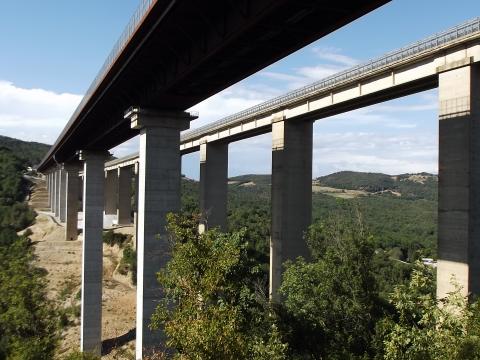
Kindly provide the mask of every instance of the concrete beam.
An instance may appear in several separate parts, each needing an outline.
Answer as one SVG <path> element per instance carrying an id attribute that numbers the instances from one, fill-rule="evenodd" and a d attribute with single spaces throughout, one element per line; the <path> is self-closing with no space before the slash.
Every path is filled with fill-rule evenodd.
<path id="1" fill-rule="evenodd" d="M 282 277 L 283 263 L 287 260 L 292 260 L 299 256 L 309 258 L 309 252 L 303 235 L 311 223 L 312 201 L 312 122 L 293 122 L 280 119 L 272 123 L 272 167 L 271 206 L 272 219 L 271 230 L 270 257 L 270 296 L 273 301 L 279 301 L 280 297 L 278 293 Z"/>
<path id="2" fill-rule="evenodd" d="M 83 185 L 83 220 L 84 224 L 83 233 L 82 272 L 81 327 L 81 339 L 80 346 L 82 351 L 100 355 L 101 351 L 102 287 L 103 260 L 102 256 L 103 250 L 103 242 L 102 238 L 103 228 L 104 188 L 105 179 L 104 164 L 109 152 L 97 152 L 81 151 L 80 160 L 84 162 L 83 167 L 84 180 Z"/>
<path id="3" fill-rule="evenodd" d="M 480 146 L 480 69 L 478 65 L 458 67 L 442 67 L 448 70 L 439 74 L 439 98 L 440 102 L 439 121 L 439 164 L 438 245 L 437 296 L 441 298 L 445 297 L 453 288 L 450 283 L 451 275 L 455 276 L 456 280 L 463 288 L 464 296 L 469 293 L 480 294 L 480 211 Z"/>
<path id="4" fill-rule="evenodd" d="M 65 240 L 77 240 L 78 234 L 78 219 L 80 184 L 80 179 L 78 174 L 81 167 L 80 164 L 65 164 L 66 180 L 66 211 Z"/>
<path id="5" fill-rule="evenodd" d="M 187 129 L 192 118 L 188 113 L 181 112 L 177 113 L 159 112 L 137 109 L 133 109 L 124 116 L 130 119 L 132 128 L 140 130 L 139 175 L 137 269 L 137 313 L 136 336 L 136 359 L 142 359 L 144 355 L 160 347 L 165 339 L 160 331 L 152 331 L 149 327 L 152 315 L 162 295 L 162 291 L 155 274 L 167 264 L 170 255 L 169 242 L 165 227 L 167 213 L 179 211 L 180 205 L 181 159 L 179 150 L 180 136 L 180 131 Z"/>
<path id="6" fill-rule="evenodd" d="M 117 208 L 118 186 L 118 174 L 116 170 L 114 171 L 105 171 L 105 199 L 104 210 L 107 215 L 117 214 Z"/>
<path id="7" fill-rule="evenodd" d="M 132 202 L 131 190 L 132 188 L 132 167 L 122 167 L 117 169 L 118 175 L 118 199 L 117 220 L 118 224 L 131 224 Z"/>
<path id="8" fill-rule="evenodd" d="M 200 227 L 200 231 L 210 228 L 219 227 L 221 231 L 227 231 L 227 204 L 228 182 L 228 143 L 205 143 L 200 144 L 200 209 L 202 216 Z"/>

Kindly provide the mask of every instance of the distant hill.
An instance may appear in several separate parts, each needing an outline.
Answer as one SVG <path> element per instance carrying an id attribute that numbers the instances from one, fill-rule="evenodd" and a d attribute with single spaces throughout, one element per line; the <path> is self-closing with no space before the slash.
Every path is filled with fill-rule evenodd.
<path id="1" fill-rule="evenodd" d="M 348 171 L 344 171 L 313 179 L 312 184 L 312 221 L 322 221 L 335 214 L 339 216 L 352 216 L 348 211 L 348 205 L 355 206 L 359 210 L 367 228 L 372 235 L 372 239 L 376 247 L 388 250 L 393 249 L 402 251 L 402 260 L 411 259 L 420 256 L 436 257 L 437 219 L 437 195 L 438 179 L 437 175 L 427 173 L 392 175 Z M 247 227 L 249 234 L 254 234 L 254 246 L 267 254 L 269 247 L 271 188 L 271 175 L 249 175 L 229 177 L 228 212 L 229 226 L 231 230 Z M 199 187 L 197 181 L 184 181 L 182 196 L 185 209 L 198 209 L 198 197 Z"/>
<path id="2" fill-rule="evenodd" d="M 373 173 L 346 171 L 342 171 L 315 179 L 316 184 L 339 189 L 360 190 L 372 193 L 395 193 L 403 198 L 436 200 L 437 196 L 438 176 L 428 173 L 408 174 L 404 174 L 392 176 L 380 173 Z"/>
<path id="3" fill-rule="evenodd" d="M 265 185 L 269 186 L 271 183 L 271 176 L 269 175 L 248 174 L 246 175 L 237 176 L 229 178 L 229 184 L 231 185 L 246 186 Z"/>
<path id="4" fill-rule="evenodd" d="M 39 164 L 51 146 L 46 144 L 35 142 L 28 142 L 0 135 L 0 147 L 7 148 L 11 150 L 19 157 L 25 160 L 29 165 L 34 167 Z"/>

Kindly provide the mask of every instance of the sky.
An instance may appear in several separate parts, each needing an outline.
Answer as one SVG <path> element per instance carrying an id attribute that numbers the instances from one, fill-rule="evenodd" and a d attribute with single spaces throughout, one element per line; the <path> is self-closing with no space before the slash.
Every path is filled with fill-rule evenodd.
<path id="1" fill-rule="evenodd" d="M 0 0 L 0 135 L 52 144 L 66 124 L 138 5 L 140 0 L 21 0 Z M 199 111 L 200 117 L 191 124 L 191 128 L 196 128 L 348 68 L 459 24 L 480 15 L 480 0 L 439 1 L 435 0 L 394 0 L 386 5 L 279 61 L 195 106 L 191 110 Z M 314 125 L 313 177 L 343 170 L 378 172 L 392 174 L 426 172 L 437 173 L 438 166 L 437 90 L 432 90 L 316 121 Z M 254 173 L 271 173 L 271 135 L 266 134 L 229 144 L 229 176 Z M 198 178 L 199 158 L 198 152 L 182 157 L 182 172 L 191 178 Z M 138 139 L 133 139 L 111 150 L 118 157 L 138 151 Z"/>

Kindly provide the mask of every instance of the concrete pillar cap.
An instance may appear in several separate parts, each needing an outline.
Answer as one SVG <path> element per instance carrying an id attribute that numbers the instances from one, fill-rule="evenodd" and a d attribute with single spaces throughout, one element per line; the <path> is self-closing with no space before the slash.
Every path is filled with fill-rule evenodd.
<path id="1" fill-rule="evenodd" d="M 181 111 L 173 111 L 154 109 L 135 107 L 130 107 L 124 114 L 124 119 L 130 119 L 132 129 L 140 129 L 148 127 L 160 127 L 175 128 L 181 130 L 185 130 L 189 128 L 189 122 L 198 118 L 198 113 Z"/>

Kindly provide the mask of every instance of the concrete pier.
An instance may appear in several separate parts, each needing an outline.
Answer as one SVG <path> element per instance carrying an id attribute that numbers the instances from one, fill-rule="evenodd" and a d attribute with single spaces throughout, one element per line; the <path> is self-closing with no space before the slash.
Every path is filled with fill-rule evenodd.
<path id="1" fill-rule="evenodd" d="M 438 256 L 437 279 L 437 296 L 443 299 L 453 288 L 449 280 L 453 274 L 465 293 L 480 294 L 480 155 L 480 73 L 478 65 L 471 65 L 467 62 L 457 62 L 439 68 L 439 100 L 440 104 L 439 119 L 439 155 Z"/>
<path id="2" fill-rule="evenodd" d="M 54 197 L 54 205 L 53 212 L 55 217 L 58 218 L 59 216 L 59 201 L 60 181 L 60 172 L 57 167 L 57 169 L 55 171 L 55 178 Z"/>
<path id="3" fill-rule="evenodd" d="M 134 166 L 134 181 L 135 185 L 134 186 L 135 190 L 134 199 L 134 219 L 135 239 L 134 248 L 136 251 L 138 244 L 138 204 L 139 198 L 138 200 L 139 188 L 139 164 L 137 161 Z"/>
<path id="4" fill-rule="evenodd" d="M 48 206 L 51 210 L 51 203 L 52 199 L 51 194 L 51 173 L 48 173 L 46 176 L 47 191 L 48 197 Z"/>
<path id="5" fill-rule="evenodd" d="M 200 145 L 200 209 L 202 217 L 200 227 L 200 231 L 210 228 L 218 227 L 223 231 L 227 231 L 227 204 L 228 182 L 228 143 L 207 143 L 205 142 Z"/>
<path id="6" fill-rule="evenodd" d="M 306 230 L 311 223 L 312 201 L 312 121 L 299 122 L 285 121 L 281 116 L 272 123 L 272 168 L 271 209 L 272 215 L 270 254 L 270 296 L 273 301 L 280 301 L 278 291 L 282 277 L 282 264 L 287 260 L 301 256 L 309 258 L 309 251 L 303 237 Z"/>
<path id="7" fill-rule="evenodd" d="M 180 138 L 180 131 L 187 129 L 192 118 L 190 114 L 182 112 L 176 113 L 137 109 L 132 109 L 125 116 L 131 120 L 131 127 L 140 131 L 139 172 L 138 217 L 137 274 L 137 301 L 136 348 L 136 359 L 142 359 L 143 355 L 161 347 L 164 340 L 161 331 L 151 331 L 149 327 L 151 317 L 162 294 L 161 288 L 156 278 L 156 273 L 165 266 L 170 257 L 170 251 L 165 227 L 167 213 L 178 211 L 180 206 L 181 159 L 179 150 Z"/>
<path id="8" fill-rule="evenodd" d="M 60 180 L 59 201 L 59 218 L 60 222 L 65 222 L 66 218 L 66 210 L 67 202 L 66 204 L 67 188 L 67 175 L 64 166 L 62 165 L 60 172 Z"/>
<path id="9" fill-rule="evenodd" d="M 103 243 L 102 239 L 103 225 L 104 193 L 105 174 L 104 169 L 104 163 L 108 156 L 108 152 L 96 152 L 82 151 L 79 158 L 84 162 L 83 171 L 84 178 L 83 187 L 83 215 L 84 219 L 82 260 L 81 325 L 81 351 L 92 353 L 99 356 L 101 352 L 102 287 L 102 261 Z"/>
<path id="10" fill-rule="evenodd" d="M 119 225 L 124 224 L 131 224 L 132 202 L 131 192 L 132 186 L 132 167 L 119 167 L 118 170 L 118 202 L 117 217 L 117 221 Z"/>
<path id="11" fill-rule="evenodd" d="M 105 205 L 104 210 L 106 215 L 117 214 L 117 205 L 118 183 L 118 176 L 117 171 L 105 171 Z"/>
<path id="12" fill-rule="evenodd" d="M 66 180 L 66 209 L 65 240 L 77 240 L 78 234 L 78 215 L 80 184 L 79 172 L 80 168 L 80 164 L 65 164 Z"/>

